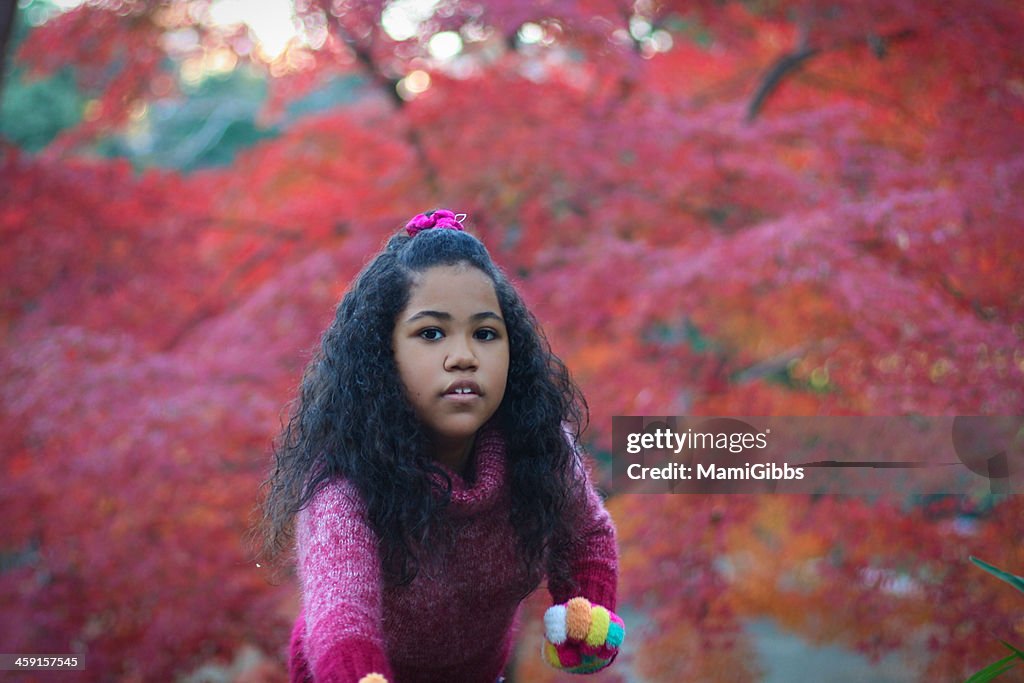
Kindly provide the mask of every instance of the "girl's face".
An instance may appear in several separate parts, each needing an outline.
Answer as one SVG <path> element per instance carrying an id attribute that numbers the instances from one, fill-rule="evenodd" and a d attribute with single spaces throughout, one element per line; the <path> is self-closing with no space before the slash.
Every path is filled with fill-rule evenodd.
<path id="1" fill-rule="evenodd" d="M 482 271 L 461 263 L 453 266 L 436 266 L 416 275 L 410 293 L 409 305 L 397 316 L 392 339 L 393 351 L 400 378 L 417 415 L 435 442 L 436 459 L 461 473 L 470 453 L 476 432 L 496 411 L 504 396 L 509 366 L 508 335 L 492 282 Z"/>

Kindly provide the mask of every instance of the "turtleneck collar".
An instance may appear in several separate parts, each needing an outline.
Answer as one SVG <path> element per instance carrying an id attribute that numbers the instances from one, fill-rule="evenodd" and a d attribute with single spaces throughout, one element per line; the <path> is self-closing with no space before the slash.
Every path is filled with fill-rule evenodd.
<path id="1" fill-rule="evenodd" d="M 496 425 L 489 423 L 481 428 L 476 437 L 473 450 L 466 470 L 473 475 L 471 479 L 465 478 L 444 465 L 438 464 L 451 479 L 452 486 L 451 500 L 446 512 L 454 517 L 462 517 L 477 514 L 493 507 L 499 500 L 507 479 L 507 447 L 505 439 Z"/>

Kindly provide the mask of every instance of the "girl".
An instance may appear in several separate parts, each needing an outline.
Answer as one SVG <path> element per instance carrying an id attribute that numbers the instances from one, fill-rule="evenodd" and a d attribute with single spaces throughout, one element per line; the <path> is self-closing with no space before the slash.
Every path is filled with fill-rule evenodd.
<path id="1" fill-rule="evenodd" d="M 612 522 L 592 488 L 576 448 L 586 404 L 514 288 L 452 211 L 440 210 L 416 216 L 363 270 L 343 298 L 315 356 L 307 368 L 289 421 L 275 447 L 275 463 L 264 504 L 267 552 L 277 558 L 295 541 L 303 607 L 292 633 L 289 667 L 291 681 L 363 683 L 434 681 L 449 683 L 498 681 L 510 653 L 519 603 L 545 578 L 555 605 L 545 613 L 545 658 L 553 667 L 584 674 L 607 667 L 616 655 L 625 631 L 615 610 L 617 555 Z"/>

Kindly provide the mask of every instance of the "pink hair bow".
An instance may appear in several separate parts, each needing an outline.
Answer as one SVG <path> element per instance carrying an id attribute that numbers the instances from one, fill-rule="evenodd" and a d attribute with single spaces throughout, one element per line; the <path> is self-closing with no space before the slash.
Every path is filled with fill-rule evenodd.
<path id="1" fill-rule="evenodd" d="M 446 209 L 439 209 L 429 214 L 418 214 L 409 221 L 406 226 L 406 231 L 410 236 L 414 236 L 422 230 L 435 229 L 445 229 L 464 230 L 464 226 L 460 222 L 466 218 L 466 214 L 458 214 Z"/>

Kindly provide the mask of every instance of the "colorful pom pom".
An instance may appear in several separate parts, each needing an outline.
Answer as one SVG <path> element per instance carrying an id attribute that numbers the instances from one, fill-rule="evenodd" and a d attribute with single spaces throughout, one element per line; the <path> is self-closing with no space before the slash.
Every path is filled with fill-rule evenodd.
<path id="1" fill-rule="evenodd" d="M 605 644 L 609 647 L 615 648 L 619 648 L 624 640 L 625 630 L 623 621 L 616 614 L 611 614 L 610 622 Z"/>
<path id="2" fill-rule="evenodd" d="M 609 628 L 611 622 L 609 613 L 607 609 L 601 606 L 594 606 L 591 612 L 591 621 L 590 628 L 585 639 L 586 644 L 592 647 L 600 647 L 604 645 L 608 634 Z"/>
<path id="3" fill-rule="evenodd" d="M 585 640 L 590 629 L 591 617 L 591 604 L 586 598 L 578 597 L 570 599 L 566 604 L 566 627 L 567 637 L 572 640 L 581 641 Z"/>
<path id="4" fill-rule="evenodd" d="M 561 668 L 561 662 L 559 658 L 557 650 L 554 644 L 546 640 L 545 641 L 542 648 L 543 659 L 550 665 L 556 668 Z"/>
<path id="5" fill-rule="evenodd" d="M 554 605 L 544 613 L 545 639 L 541 657 L 552 666 L 567 673 L 592 673 L 607 667 L 615 657 L 624 639 L 624 623 L 615 613 L 602 606 L 591 603 L 581 596 L 571 599 L 563 605 Z"/>
<path id="6" fill-rule="evenodd" d="M 565 642 L 567 636 L 566 629 L 566 607 L 563 605 L 555 605 L 547 609 L 544 616 L 545 634 L 548 641 L 556 645 L 560 645 Z"/>

